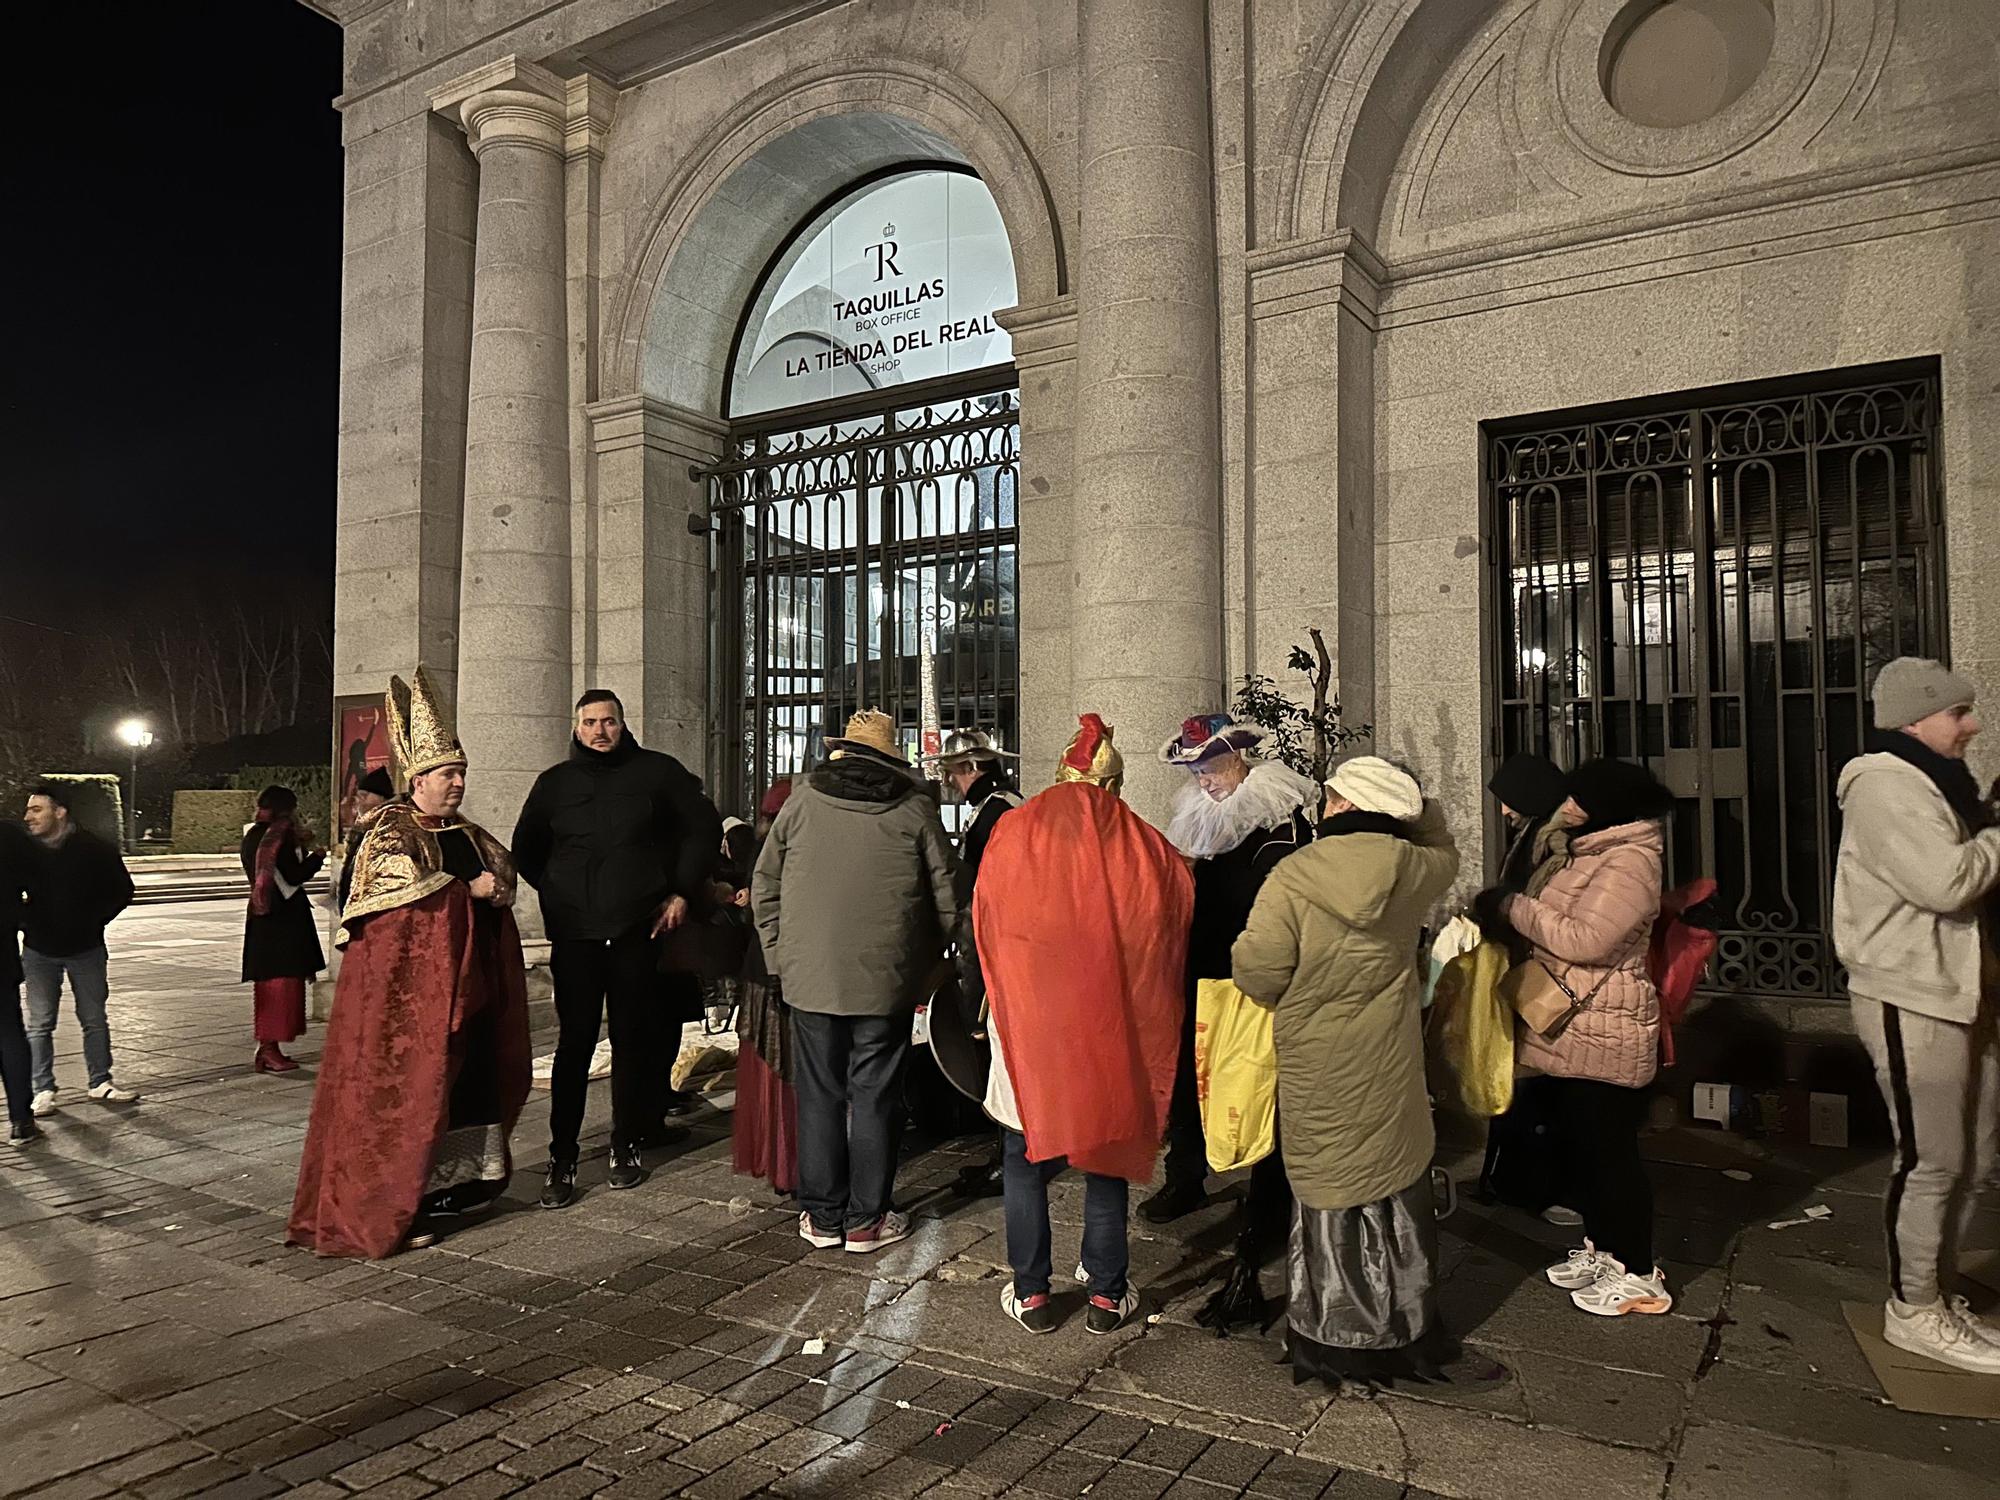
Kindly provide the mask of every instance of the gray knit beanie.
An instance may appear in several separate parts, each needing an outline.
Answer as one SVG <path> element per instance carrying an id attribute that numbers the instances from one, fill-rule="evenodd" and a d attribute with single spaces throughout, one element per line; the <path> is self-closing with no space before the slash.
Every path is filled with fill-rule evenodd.
<path id="1" fill-rule="evenodd" d="M 1902 656 L 1885 665 L 1876 678 L 1872 692 L 1875 728 L 1886 731 L 1901 730 L 1939 712 L 1972 704 L 1976 695 L 1972 684 L 1936 660 Z"/>

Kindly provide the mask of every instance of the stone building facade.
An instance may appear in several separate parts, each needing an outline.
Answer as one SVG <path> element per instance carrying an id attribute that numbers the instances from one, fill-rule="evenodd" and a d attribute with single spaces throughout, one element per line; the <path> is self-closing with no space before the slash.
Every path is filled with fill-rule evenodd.
<path id="1" fill-rule="evenodd" d="M 346 219 L 336 691 L 368 692 L 421 657 L 455 693 L 480 815 L 507 828 L 534 772 L 561 752 L 576 691 L 614 686 L 646 741 L 712 767 L 740 643 L 712 653 L 715 484 L 690 472 L 736 453 L 727 394 L 740 326 L 772 260 L 831 193 L 885 169 L 929 162 L 974 171 L 993 195 L 1012 250 L 1016 301 L 1002 313 L 1018 388 L 1014 576 L 1020 749 L 1035 784 L 1086 707 L 1117 725 L 1147 811 L 1169 786 L 1150 749 L 1249 671 L 1283 676 L 1290 646 L 1322 627 L 1347 718 L 1416 768 L 1466 831 L 1482 827 L 1480 787 L 1495 755 L 1521 744 L 1649 755 L 1688 800 L 1680 862 L 1724 867 L 1735 989 L 1809 999 L 1834 992 L 1819 900 L 1827 768 L 1851 733 L 1867 669 L 1896 646 L 1934 648 L 2000 692 L 2000 617 L 1978 574 L 2000 525 L 2000 6 L 1974 0 L 311 0 L 346 29 Z"/>

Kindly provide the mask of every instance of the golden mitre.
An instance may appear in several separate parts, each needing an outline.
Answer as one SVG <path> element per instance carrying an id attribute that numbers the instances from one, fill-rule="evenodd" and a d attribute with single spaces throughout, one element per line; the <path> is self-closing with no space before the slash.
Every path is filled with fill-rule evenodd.
<path id="1" fill-rule="evenodd" d="M 466 766 L 467 759 L 447 710 L 443 707 L 421 663 L 413 672 L 413 684 L 406 685 L 400 677 L 393 675 L 384 701 L 392 750 L 404 785 L 423 773 L 451 765 Z"/>
<path id="2" fill-rule="evenodd" d="M 1121 788 L 1125 769 L 1122 757 L 1112 742 L 1114 730 L 1095 713 L 1080 715 L 1079 728 L 1059 762 L 1055 779 L 1059 782 L 1083 782 L 1099 786 L 1116 794 Z"/>

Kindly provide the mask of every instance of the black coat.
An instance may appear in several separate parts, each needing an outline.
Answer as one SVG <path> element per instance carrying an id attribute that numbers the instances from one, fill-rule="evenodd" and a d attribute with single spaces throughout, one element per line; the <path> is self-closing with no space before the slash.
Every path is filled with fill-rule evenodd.
<path id="1" fill-rule="evenodd" d="M 278 902 L 268 914 L 246 912 L 241 979 L 246 982 L 269 979 L 296 978 L 310 980 L 326 967 L 315 910 L 302 887 L 320 871 L 325 859 L 324 851 L 304 854 L 289 840 L 277 855 L 276 871 L 294 892 Z M 256 855 L 267 825 L 258 823 L 247 828 L 240 846 L 241 862 L 247 879 L 255 885 Z"/>
<path id="2" fill-rule="evenodd" d="M 20 959 L 19 931 L 23 916 L 23 897 L 29 878 L 31 862 L 37 852 L 32 838 L 20 823 L 0 822 L 0 991 L 20 986 L 24 977 Z"/>
<path id="3" fill-rule="evenodd" d="M 708 883 L 717 863 L 721 836 L 721 817 L 692 775 L 673 757 L 641 748 L 627 729 L 615 750 L 596 753 L 573 739 L 568 759 L 540 774 L 523 808 L 512 839 L 519 875 L 537 890 L 549 939 L 608 941 L 647 924 L 672 895 L 684 896 L 699 910 L 708 906 Z"/>
<path id="4" fill-rule="evenodd" d="M 961 864 L 954 885 L 962 909 L 957 941 L 957 966 L 961 994 L 970 1012 L 985 1000 L 986 987 L 974 937 L 972 904 L 979 867 L 995 827 L 1003 816 L 1021 803 L 1021 797 L 998 770 L 987 772 L 967 790 L 966 801 L 979 809 L 967 830 L 960 851 Z"/>
<path id="5" fill-rule="evenodd" d="M 136 890 L 116 846 L 80 827 L 73 827 L 67 839 L 54 849 L 38 845 L 32 858 L 22 930 L 23 946 L 48 957 L 66 957 L 88 952 L 103 943 L 106 926 L 131 903 Z"/>
<path id="6" fill-rule="evenodd" d="M 1255 831 L 1233 850 L 1199 861 L 1193 866 L 1194 904 L 1187 959 L 1189 987 L 1199 979 L 1230 979 L 1233 969 L 1231 953 L 1236 939 L 1242 934 L 1263 881 L 1282 858 L 1313 841 L 1314 829 L 1301 809 L 1285 823 Z"/>

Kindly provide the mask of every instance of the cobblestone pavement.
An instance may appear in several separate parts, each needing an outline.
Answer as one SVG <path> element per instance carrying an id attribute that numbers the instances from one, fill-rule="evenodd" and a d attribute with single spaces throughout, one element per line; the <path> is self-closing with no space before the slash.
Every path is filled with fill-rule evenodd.
<path id="1" fill-rule="evenodd" d="M 144 909 L 113 928 L 113 1018 L 121 1081 L 145 1089 L 144 1103 L 123 1113 L 81 1100 L 73 1022 L 65 1010 L 59 1076 L 70 1093 L 43 1146 L 0 1159 L 0 1494 L 80 1495 L 660 1497 L 1006 1495 L 1125 1497 L 1528 1497 L 1950 1497 L 1992 1493 L 2000 1426 L 1909 1416 L 1886 1407 L 1840 1319 L 1838 1300 L 1879 1294 L 1878 1163 L 1840 1155 L 1755 1163 L 1749 1184 L 1707 1166 L 1660 1166 L 1663 1241 L 1681 1301 L 1672 1317 L 1600 1321 L 1576 1312 L 1534 1274 L 1563 1240 L 1540 1221 L 1466 1207 L 1447 1223 L 1445 1305 L 1456 1329 L 1512 1370 L 1505 1385 L 1342 1401 L 1292 1384 L 1269 1339 L 1214 1340 L 1189 1320 L 1230 1233 L 1225 1205 L 1159 1234 L 1135 1225 L 1134 1272 L 1161 1320 L 1093 1339 L 1075 1316 L 1053 1336 L 1030 1340 L 997 1310 L 1004 1258 L 998 1203 L 954 1200 L 947 1185 L 981 1142 L 913 1157 L 901 1181 L 922 1226 L 910 1243 L 873 1257 L 808 1252 L 773 1199 L 730 1173 L 725 1115 L 713 1115 L 634 1192 L 603 1189 L 604 1099 L 594 1099 L 580 1202 L 562 1215 L 531 1207 L 547 1102 L 538 1095 L 519 1133 L 523 1168 L 501 1212 L 435 1248 L 376 1265 L 316 1260 L 281 1243 L 312 1082 L 317 1033 L 298 1049 L 310 1066 L 286 1079 L 252 1074 L 248 991 L 235 983 L 239 903 Z M 1080 1232 L 1080 1188 L 1065 1179 L 1054 1192 L 1059 1258 Z M 1763 1226 L 1790 1208 L 1825 1202 L 1832 1219 L 1776 1233 Z"/>

